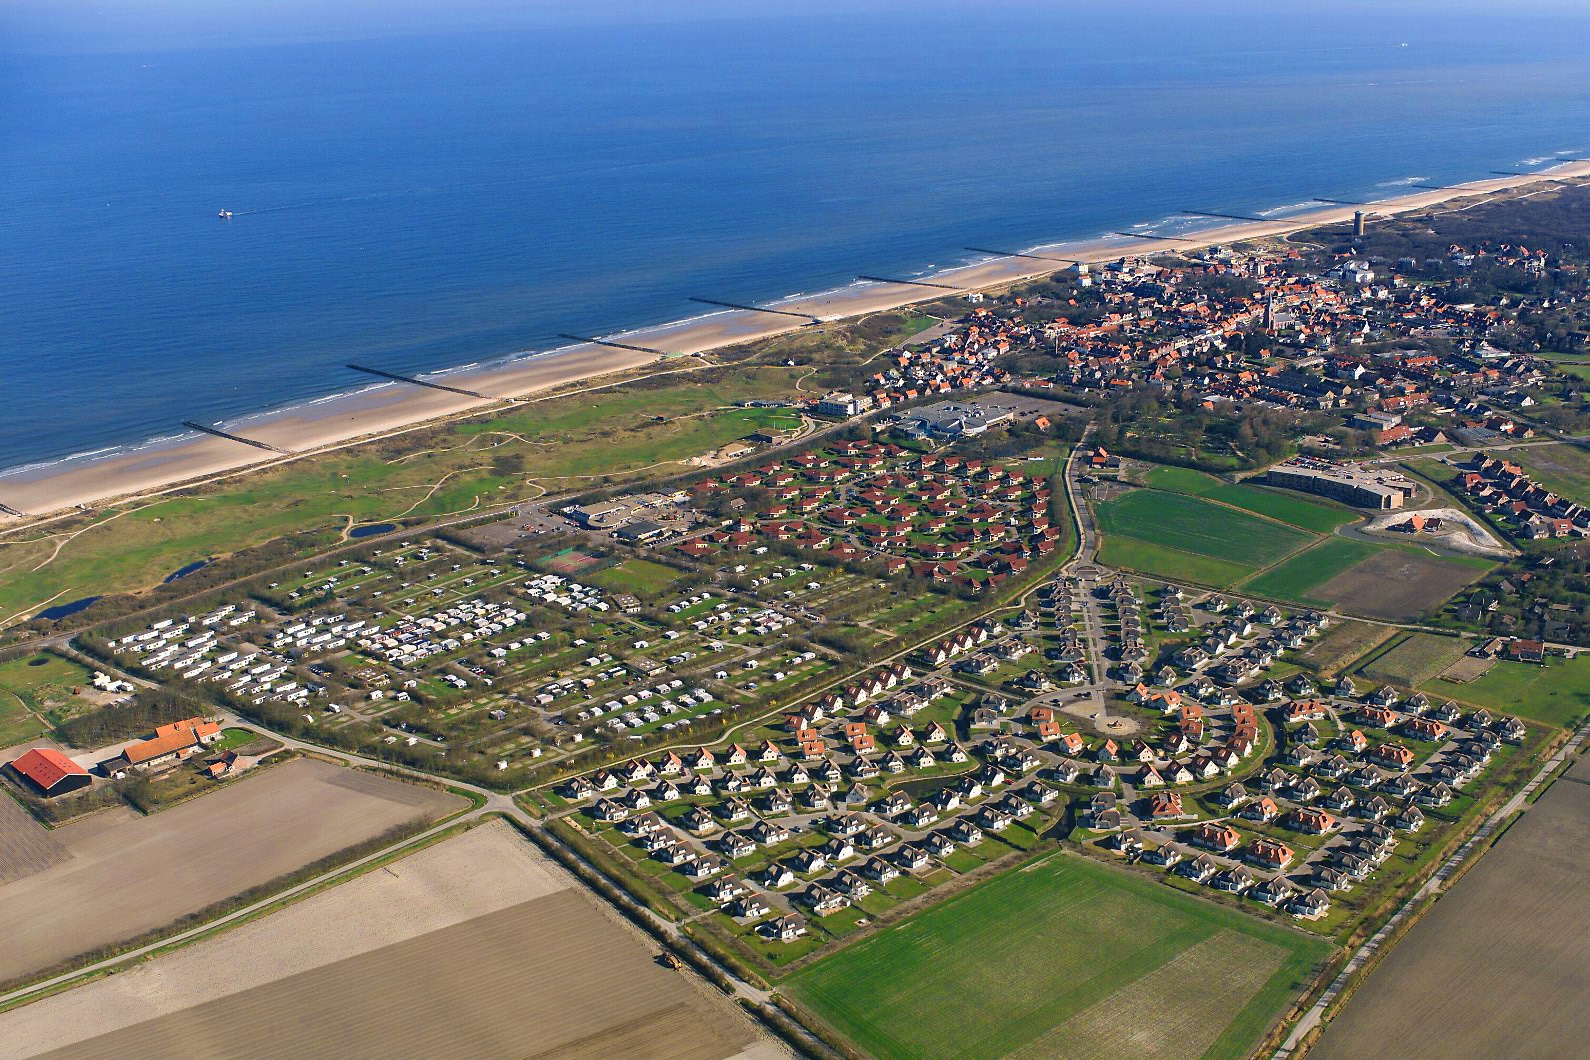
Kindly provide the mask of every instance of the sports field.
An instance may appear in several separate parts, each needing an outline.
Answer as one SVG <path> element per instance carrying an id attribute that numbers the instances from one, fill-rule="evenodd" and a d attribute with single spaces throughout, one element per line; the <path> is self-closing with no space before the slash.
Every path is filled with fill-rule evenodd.
<path id="1" fill-rule="evenodd" d="M 1501 660 L 1481 676 L 1467 683 L 1454 683 L 1436 677 L 1421 686 L 1433 696 L 1451 698 L 1556 726 L 1567 727 L 1590 713 L 1590 656 L 1581 656 L 1573 660 L 1550 659 L 1544 666 Z"/>
<path id="2" fill-rule="evenodd" d="M 1330 537 L 1256 576 L 1242 586 L 1243 590 L 1265 598 L 1292 601 L 1319 606 L 1329 606 L 1331 602 L 1313 594 L 1319 586 L 1381 551 L 1376 545 L 1341 537 Z"/>
<path id="3" fill-rule="evenodd" d="M 641 559 L 631 559 L 585 577 L 584 581 L 615 592 L 628 592 L 644 598 L 654 597 L 664 592 L 683 576 L 681 572 L 663 564 Z"/>
<path id="4" fill-rule="evenodd" d="M 866 1053 L 885 1058 L 1040 1056 L 1240 1057 L 1247 1053 L 1302 986 L 1328 944 L 1073 856 L 1054 854 L 995 878 L 797 972 L 782 984 L 791 995 Z"/>
<path id="5" fill-rule="evenodd" d="M 1255 569 L 1270 564 L 1306 544 L 1312 538 L 1308 532 L 1190 496 L 1154 490 L 1134 490 L 1098 506 L 1097 513 L 1101 532 L 1233 563 Z"/>

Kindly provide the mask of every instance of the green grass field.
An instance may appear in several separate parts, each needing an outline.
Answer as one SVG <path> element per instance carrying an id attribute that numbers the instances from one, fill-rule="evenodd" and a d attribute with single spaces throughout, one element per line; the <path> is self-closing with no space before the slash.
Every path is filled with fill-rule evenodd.
<path id="1" fill-rule="evenodd" d="M 1545 666 L 1498 660 L 1487 673 L 1471 682 L 1462 685 L 1435 678 L 1421 686 L 1432 695 L 1459 700 L 1554 726 L 1569 727 L 1590 713 L 1590 656 L 1581 656 L 1573 660 L 1551 659 Z"/>
<path id="2" fill-rule="evenodd" d="M 1241 1057 L 1252 1048 L 1328 950 L 1326 943 L 1073 856 L 1054 854 L 997 877 L 791 975 L 781 986 L 863 1051 L 884 1058 L 1119 1055 Z"/>
<path id="3" fill-rule="evenodd" d="M 1099 528 L 1105 533 L 1255 568 L 1274 562 L 1310 541 L 1310 533 L 1194 497 L 1152 490 L 1134 490 L 1097 506 Z"/>
<path id="4" fill-rule="evenodd" d="M 1242 584 L 1242 590 L 1267 598 L 1296 601 L 1317 606 L 1329 606 L 1331 602 L 1311 595 L 1312 591 L 1337 575 L 1351 568 L 1379 551 L 1376 545 L 1341 537 L 1330 537 Z"/>
<path id="5" fill-rule="evenodd" d="M 88 685 L 91 675 L 84 667 L 68 659 L 49 653 L 39 653 L 20 657 L 0 664 L 0 747 L 41 735 L 48 728 L 33 715 L 71 698 L 73 687 Z"/>
<path id="6" fill-rule="evenodd" d="M 1573 445 L 1562 445 L 1525 446 L 1501 454 L 1521 465 L 1536 480 L 1555 492 L 1581 503 L 1590 502 L 1590 452 Z"/>
<path id="7" fill-rule="evenodd" d="M 0 690 L 13 695 L 35 710 L 42 710 L 54 703 L 70 698 L 72 686 L 88 685 L 91 675 L 88 670 L 72 660 L 45 652 L 20 657 L 0 664 Z"/>
<path id="8" fill-rule="evenodd" d="M 1169 465 L 1154 466 L 1143 475 L 1143 483 L 1154 488 L 1192 496 L 1202 496 L 1220 487 L 1223 482 L 1213 476 L 1197 470 Z"/>
<path id="9" fill-rule="evenodd" d="M 655 597 L 665 592 L 683 576 L 681 572 L 663 564 L 641 559 L 631 559 L 579 579 L 614 592 L 626 592 L 645 598 Z"/>
<path id="10" fill-rule="evenodd" d="M 1172 581 L 1185 581 L 1221 588 L 1229 588 L 1253 573 L 1254 567 L 1238 562 L 1211 558 L 1125 537 L 1105 536 L 1099 552 L 1099 561 L 1107 565 L 1133 570 Z"/>
<path id="11" fill-rule="evenodd" d="M 1172 466 L 1158 466 L 1145 473 L 1144 482 L 1154 488 L 1194 497 L 1206 498 L 1317 533 L 1327 533 L 1359 517 L 1353 511 L 1284 492 L 1245 484 L 1228 484 L 1200 471 Z"/>
<path id="12" fill-rule="evenodd" d="M 1317 533 L 1330 533 L 1340 526 L 1358 519 L 1358 514 L 1349 510 L 1330 506 L 1278 491 L 1247 485 L 1224 485 L 1205 495 L 1210 499 L 1219 501 Z"/>

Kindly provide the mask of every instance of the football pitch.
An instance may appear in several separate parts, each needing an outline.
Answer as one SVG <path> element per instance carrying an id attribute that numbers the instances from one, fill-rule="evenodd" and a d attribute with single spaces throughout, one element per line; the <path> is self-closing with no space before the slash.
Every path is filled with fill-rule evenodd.
<path id="1" fill-rule="evenodd" d="M 989 881 L 798 971 L 782 987 L 808 1009 L 863 1051 L 885 1058 L 1040 1056 L 1240 1057 L 1251 1049 L 1306 981 L 1328 944 L 1071 855 L 1052 854 Z"/>

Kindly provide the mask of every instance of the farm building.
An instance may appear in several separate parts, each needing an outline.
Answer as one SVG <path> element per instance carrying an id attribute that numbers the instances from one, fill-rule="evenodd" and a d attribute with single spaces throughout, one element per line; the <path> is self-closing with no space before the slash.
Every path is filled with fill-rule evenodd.
<path id="1" fill-rule="evenodd" d="M 90 774 L 62 753 L 52 748 L 33 748 L 10 763 L 12 770 L 38 793 L 45 797 L 52 797 L 87 787 L 91 782 Z"/>
<path id="2" fill-rule="evenodd" d="M 190 718 L 157 727 L 153 738 L 129 744 L 120 758 L 111 760 L 111 765 L 145 770 L 185 758 L 200 748 L 220 739 L 221 730 L 218 724 L 198 718 Z"/>

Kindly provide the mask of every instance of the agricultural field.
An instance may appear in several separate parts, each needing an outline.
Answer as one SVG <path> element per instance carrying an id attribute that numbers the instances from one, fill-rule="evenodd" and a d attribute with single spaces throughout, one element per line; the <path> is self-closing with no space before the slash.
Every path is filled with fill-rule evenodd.
<path id="1" fill-rule="evenodd" d="M 1585 962 L 1590 959 L 1590 899 L 1582 883 L 1590 866 L 1590 768 L 1583 759 L 1568 772 L 1569 783 L 1559 779 L 1417 923 L 1358 987 L 1309 1055 L 1324 1060 L 1416 1056 L 1580 1056 L 1590 1032 L 1590 1010 L 1580 1003 Z"/>
<path id="2" fill-rule="evenodd" d="M 1315 594 L 1320 586 L 1382 551 L 1380 547 L 1366 542 L 1340 537 L 1329 537 L 1241 584 L 1241 590 L 1269 599 L 1289 600 L 1320 606 L 1330 606 L 1332 602 Z"/>
<path id="3" fill-rule="evenodd" d="M 84 1057 L 188 1053 L 210 1056 L 253 1055 L 264 1041 L 282 1055 L 323 1055 L 329 1042 L 358 1042 L 360 1054 L 476 1057 L 484 1055 L 668 1055 L 703 1060 L 784 1055 L 722 997 L 659 965 L 647 940 L 602 908 L 504 822 L 493 822 L 453 837 L 261 918 L 110 977 L 0 1016 L 0 1052 L 17 1058 L 66 1051 Z"/>
<path id="4" fill-rule="evenodd" d="M 1326 944 L 1077 858 L 1057 853 L 996 878 L 797 972 L 782 985 L 807 1008 L 866 1052 L 879 1057 L 1115 1056 L 1129 1040 L 1133 1056 L 1241 1057 L 1251 1049 L 1327 951 Z"/>
<path id="5" fill-rule="evenodd" d="M 1424 683 L 1422 687 L 1433 696 L 1447 697 L 1496 710 L 1517 714 L 1528 719 L 1564 728 L 1570 727 L 1590 713 L 1590 656 L 1581 655 L 1573 660 L 1551 658 L 1543 665 L 1499 660 L 1483 675 L 1467 683 L 1456 683 L 1437 677 Z"/>
<path id="6" fill-rule="evenodd" d="M 1301 497 L 1293 493 L 1246 484 L 1225 483 L 1200 471 L 1172 466 L 1159 466 L 1150 470 L 1143 479 L 1146 484 L 1157 489 L 1216 501 L 1317 533 L 1330 533 L 1338 527 L 1359 518 L 1359 514 L 1347 508 Z"/>
<path id="7" fill-rule="evenodd" d="M 1131 538 L 1110 535 L 1106 537 L 1099 552 L 1099 561 L 1107 565 L 1136 571 L 1170 581 L 1190 582 L 1228 589 L 1253 573 L 1254 567 L 1233 560 L 1214 558 Z"/>
<path id="8" fill-rule="evenodd" d="M 106 811 L 46 833 L 70 855 L 54 864 L 42 858 L 33 871 L 0 886 L 0 933 L 8 942 L 0 951 L 0 982 L 27 976 L 87 952 L 164 927 L 180 918 L 416 819 L 432 820 L 467 805 L 458 796 L 304 758 L 248 775 L 206 795 L 145 818 L 126 811 Z M 0 846 L 27 843 L 43 828 L 26 817 L 1 821 Z"/>
<path id="9" fill-rule="evenodd" d="M 4 792 L 0 792 L 0 888 L 11 882 L 45 870 L 70 858 L 71 854 L 63 844 L 55 840 L 51 832 L 38 824 L 19 803 Z"/>
<path id="10" fill-rule="evenodd" d="M 1134 490 L 1097 505 L 1098 524 L 1104 535 L 1100 555 L 1101 562 L 1164 578 L 1228 588 L 1306 544 L 1312 539 L 1309 533 L 1226 506 L 1189 496 L 1152 490 Z"/>
<path id="11" fill-rule="evenodd" d="M 1351 620 L 1347 620 L 1338 624 L 1317 642 L 1302 651 L 1301 659 L 1316 672 L 1334 678 L 1341 670 L 1361 657 L 1371 649 L 1394 635 L 1394 631 L 1385 627 Z"/>
<path id="12" fill-rule="evenodd" d="M 1430 681 L 1464 654 L 1470 643 L 1462 639 L 1423 633 L 1411 633 L 1368 658 L 1354 672 L 1375 684 L 1391 684 L 1405 689 L 1420 686 Z"/>
<path id="13" fill-rule="evenodd" d="M 1346 612 L 1368 618 L 1392 621 L 1411 621 L 1434 609 L 1461 589 L 1481 577 L 1491 565 L 1480 561 L 1452 560 L 1387 548 L 1326 581 L 1311 591 L 1314 596 L 1331 602 Z"/>

